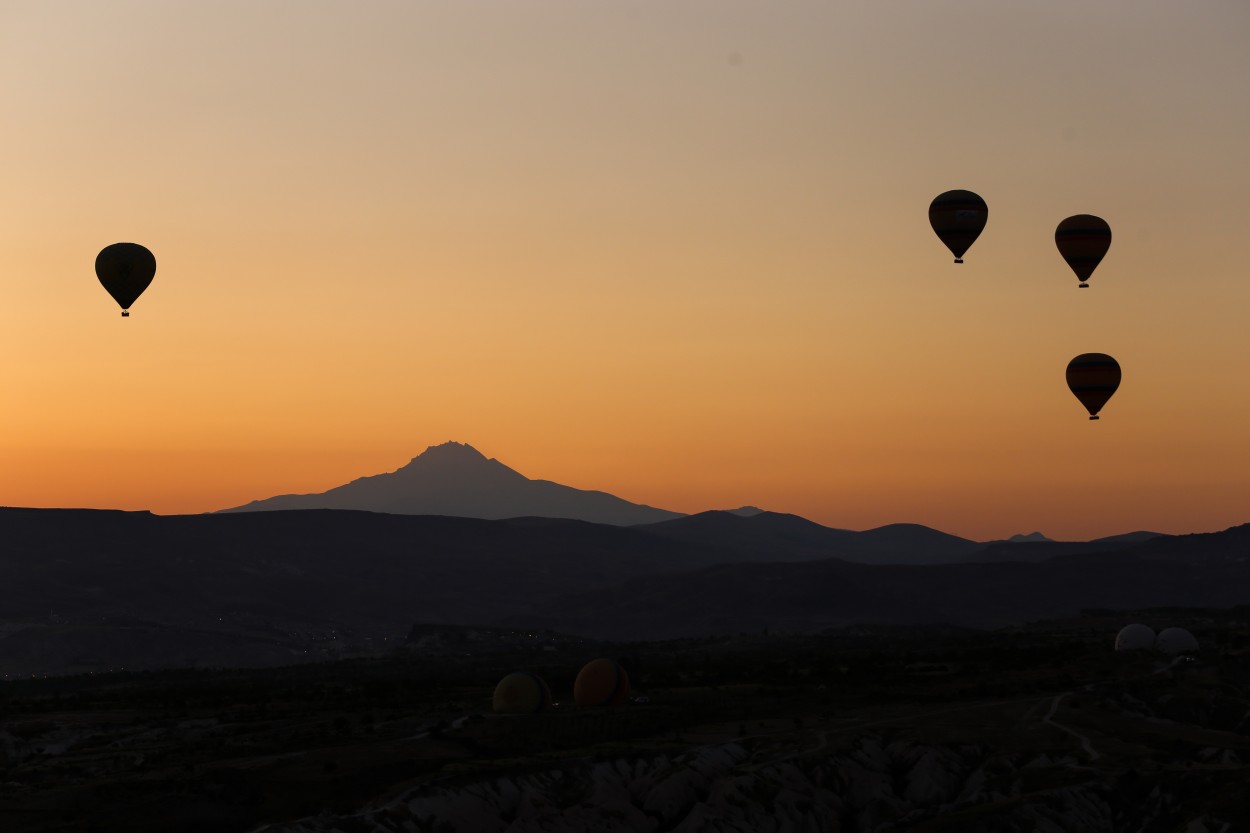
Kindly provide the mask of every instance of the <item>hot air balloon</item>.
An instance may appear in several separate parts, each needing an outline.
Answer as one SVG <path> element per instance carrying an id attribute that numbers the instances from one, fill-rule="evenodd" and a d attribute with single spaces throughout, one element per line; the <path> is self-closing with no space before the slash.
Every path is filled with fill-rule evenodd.
<path id="1" fill-rule="evenodd" d="M 988 207 L 982 198 L 973 192 L 962 190 L 953 190 L 942 193 L 933 200 L 929 208 L 929 219 L 935 233 L 954 255 L 956 264 L 963 263 L 962 257 L 979 236 L 986 225 L 988 214 Z"/>
<path id="2" fill-rule="evenodd" d="M 574 685 L 574 701 L 579 706 L 595 706 L 618 705 L 625 702 L 628 697 L 630 688 L 628 676 L 624 668 L 616 660 L 601 658 L 587 663 L 577 675 Z"/>
<path id="3" fill-rule="evenodd" d="M 551 707 L 552 700 L 550 691 L 544 680 L 537 675 L 529 672 L 519 671 L 507 675 L 498 684 L 493 694 L 492 703 L 494 712 L 502 714 L 532 714 Z"/>
<path id="4" fill-rule="evenodd" d="M 1055 238 L 1056 244 L 1062 256 L 1077 276 L 1080 288 L 1087 288 L 1090 277 L 1109 249 L 1111 242 L 1111 229 L 1104 219 L 1091 215 L 1075 215 L 1065 219 L 1056 227 Z"/>
<path id="5" fill-rule="evenodd" d="M 98 255 L 95 262 L 95 269 L 100 282 L 121 307 L 123 317 L 128 317 L 130 307 L 152 282 L 156 269 L 156 262 L 152 253 L 142 245 L 122 242 L 107 246 Z"/>
<path id="6" fill-rule="evenodd" d="M 1118 388 L 1121 378 L 1121 369 L 1115 359 L 1108 355 L 1099 353 L 1080 354 L 1069 362 L 1066 372 L 1067 384 L 1072 392 L 1090 413 L 1090 420 L 1099 420 L 1098 413 Z"/>

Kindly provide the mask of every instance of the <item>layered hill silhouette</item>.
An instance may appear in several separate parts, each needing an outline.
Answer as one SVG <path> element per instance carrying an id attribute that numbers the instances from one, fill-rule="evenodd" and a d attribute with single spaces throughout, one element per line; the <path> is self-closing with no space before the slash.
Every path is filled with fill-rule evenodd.
<path id="1" fill-rule="evenodd" d="M 764 629 L 809 632 L 855 624 L 938 624 L 992 627 L 1074 615 L 1084 609 L 1124 610 L 1177 606 L 1224 608 L 1245 604 L 1245 587 L 1250 578 L 1250 524 L 1215 533 L 1156 537 L 1121 545 L 1118 549 L 1058 555 L 1043 561 L 974 562 L 925 566 L 856 564 L 834 559 L 777 563 L 727 563 L 667 576 L 640 576 L 614 587 L 554 600 L 547 615 L 531 612 L 523 618 L 529 625 L 590 634 L 607 639 L 656 639 L 754 632 Z"/>
<path id="2" fill-rule="evenodd" d="M 1104 537 L 1085 542 L 1055 541 L 1047 538 L 1037 539 L 1030 536 L 1015 536 L 1008 540 L 987 542 L 974 551 L 952 560 L 963 562 L 1045 561 L 1062 556 L 1115 551 L 1156 538 L 1170 537 L 1155 532 L 1138 531 L 1117 535 Z"/>
<path id="3" fill-rule="evenodd" d="M 502 519 L 527 516 L 577 519 L 601 524 L 628 525 L 651 523 L 681 517 L 679 513 L 633 503 L 604 492 L 582 490 L 543 480 L 531 480 L 495 459 L 486 457 L 467 444 L 452 442 L 430 447 L 397 471 L 365 477 L 321 493 L 277 496 L 221 511 L 244 512 L 308 509 L 338 509 L 414 515 L 435 515 L 489 519 Z"/>
<path id="4" fill-rule="evenodd" d="M 670 542 L 626 528 L 560 519 L 491 520 L 320 510 L 161 517 L 144 512 L 0 508 L 0 673 L 34 673 L 193 665 L 282 664 L 355 650 L 407 633 L 414 621 L 472 625 L 542 604 L 553 596 L 591 590 L 640 574 L 677 570 L 724 561 L 726 554 L 708 548 Z"/>
<path id="5" fill-rule="evenodd" d="M 670 540 L 715 547 L 740 557 L 734 560 L 791 561 L 833 558 L 866 563 L 926 564 L 951 562 L 980 550 L 984 545 L 917 524 L 894 524 L 860 532 L 826 527 L 795 515 L 762 511 L 745 515 L 739 510 L 706 512 L 636 528 Z"/>
<path id="6" fill-rule="evenodd" d="M 860 533 L 831 529 L 788 515 L 708 513 L 649 526 L 626 527 L 541 517 L 498 520 L 321 510 L 169 516 L 114 511 L 0 509 L 0 674 L 63 673 L 113 668 L 273 664 L 383 650 L 385 640 L 403 637 L 415 622 L 543 628 L 593 637 L 631 639 L 735 633 L 767 628 L 806 631 L 859 623 L 938 623 L 991 626 L 1073 614 L 1084 608 L 1135 609 L 1160 606 L 1225 607 L 1245 603 L 1244 588 L 1250 585 L 1250 525 L 1210 534 L 1098 543 L 1003 543 L 960 555 L 982 545 L 908 525 Z M 871 545 L 898 547 L 904 541 L 933 541 L 963 563 L 867 564 L 829 556 Z M 1035 559 L 996 558 L 999 548 L 1049 553 Z"/>

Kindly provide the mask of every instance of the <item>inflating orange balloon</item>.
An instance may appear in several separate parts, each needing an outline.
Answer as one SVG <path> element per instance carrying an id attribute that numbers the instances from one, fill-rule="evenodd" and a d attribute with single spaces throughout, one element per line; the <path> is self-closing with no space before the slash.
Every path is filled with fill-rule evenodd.
<path id="1" fill-rule="evenodd" d="M 595 706 L 618 705 L 625 702 L 629 694 L 629 680 L 625 669 L 615 660 L 601 658 L 592 661 L 583 667 L 576 678 L 574 686 L 574 701 L 579 706 Z"/>

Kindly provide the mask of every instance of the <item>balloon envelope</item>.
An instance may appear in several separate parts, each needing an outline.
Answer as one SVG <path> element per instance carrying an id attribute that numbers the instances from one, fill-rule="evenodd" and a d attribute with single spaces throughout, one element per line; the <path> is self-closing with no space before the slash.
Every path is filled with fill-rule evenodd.
<path id="1" fill-rule="evenodd" d="M 1156 634 L 1150 627 L 1140 623 L 1134 623 L 1126 626 L 1119 631 L 1114 641 L 1114 650 L 1118 652 L 1144 650 L 1148 651 L 1155 648 Z"/>
<path id="2" fill-rule="evenodd" d="M 624 668 L 616 660 L 600 658 L 587 663 L 578 674 L 574 686 L 574 701 L 579 706 L 593 706 L 618 705 L 626 701 L 630 689 L 628 676 Z"/>
<path id="3" fill-rule="evenodd" d="M 1065 219 L 1056 227 L 1055 238 L 1056 244 L 1062 256 L 1074 272 L 1080 282 L 1080 286 L 1085 287 L 1092 274 L 1107 252 L 1111 243 L 1111 229 L 1104 219 L 1091 215 L 1076 215 Z"/>
<path id="4" fill-rule="evenodd" d="M 536 674 L 522 671 L 509 674 L 498 683 L 493 694 L 492 705 L 494 712 L 502 714 L 529 714 L 536 713 L 550 707 L 552 700 L 550 691 L 546 683 Z"/>
<path id="5" fill-rule="evenodd" d="M 929 209 L 929 220 L 936 234 L 954 255 L 956 263 L 961 263 L 964 254 L 980 235 L 988 220 L 988 207 L 982 198 L 973 192 L 962 190 L 953 190 L 942 193 L 931 202 Z"/>
<path id="6" fill-rule="evenodd" d="M 156 269 L 156 262 L 152 253 L 145 247 L 135 243 L 117 243 L 106 247 L 98 255 L 95 262 L 96 273 L 101 283 L 123 310 L 123 315 L 128 315 L 128 310 L 153 280 Z"/>
<path id="7" fill-rule="evenodd" d="M 1067 384 L 1072 392 L 1089 412 L 1091 421 L 1098 419 L 1097 414 L 1115 392 L 1121 382 L 1121 369 L 1115 359 L 1108 355 L 1099 353 L 1086 353 L 1078 356 L 1071 360 L 1067 368 L 1066 375 Z"/>

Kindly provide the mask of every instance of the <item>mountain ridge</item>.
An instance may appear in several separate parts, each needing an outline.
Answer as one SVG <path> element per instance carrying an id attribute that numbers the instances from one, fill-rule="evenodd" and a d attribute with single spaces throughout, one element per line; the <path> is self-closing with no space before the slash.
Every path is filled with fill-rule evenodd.
<path id="1" fill-rule="evenodd" d="M 919 524 L 895 523 L 860 531 L 827 526 L 797 515 L 763 510 L 753 505 L 689 514 L 629 501 L 607 492 L 570 487 L 550 480 L 530 478 L 467 443 L 450 441 L 429 447 L 393 471 L 363 476 L 317 493 L 277 495 L 216 511 L 226 513 L 315 509 L 333 509 L 415 515 L 436 515 L 494 520 L 527 517 L 565 518 L 622 526 L 648 526 L 688 518 L 703 518 L 690 524 L 710 531 L 706 516 L 764 518 L 750 536 L 758 546 L 764 544 L 763 524 L 780 525 L 780 518 L 798 519 L 808 526 L 804 534 L 814 538 L 822 536 L 829 555 L 840 558 L 852 535 L 860 536 L 846 552 L 847 557 L 867 563 L 940 563 L 974 555 L 978 550 L 998 544 L 1034 545 L 1044 543 L 1120 544 L 1147 540 L 1160 534 L 1142 531 L 1104 537 L 1087 542 L 1055 542 L 1038 532 L 1014 535 L 1004 541 L 978 542 Z M 1016 553 L 1016 560 L 1034 560 L 1042 553 L 1026 547 Z M 680 537 L 689 533 L 661 528 L 654 530 L 669 537 Z M 782 538 L 793 537 L 797 529 L 777 530 Z M 744 544 L 740 540 L 731 548 L 740 550 Z"/>
<path id="2" fill-rule="evenodd" d="M 640 525 L 638 529 L 671 540 L 709 545 L 731 552 L 754 556 L 751 560 L 774 562 L 834 558 L 861 563 L 880 564 L 890 563 L 911 564 L 947 563 L 980 548 L 981 544 L 918 524 L 893 524 L 862 531 L 855 531 L 825 526 L 797 515 L 764 511 L 745 516 L 735 511 L 712 510 L 654 524 Z"/>

